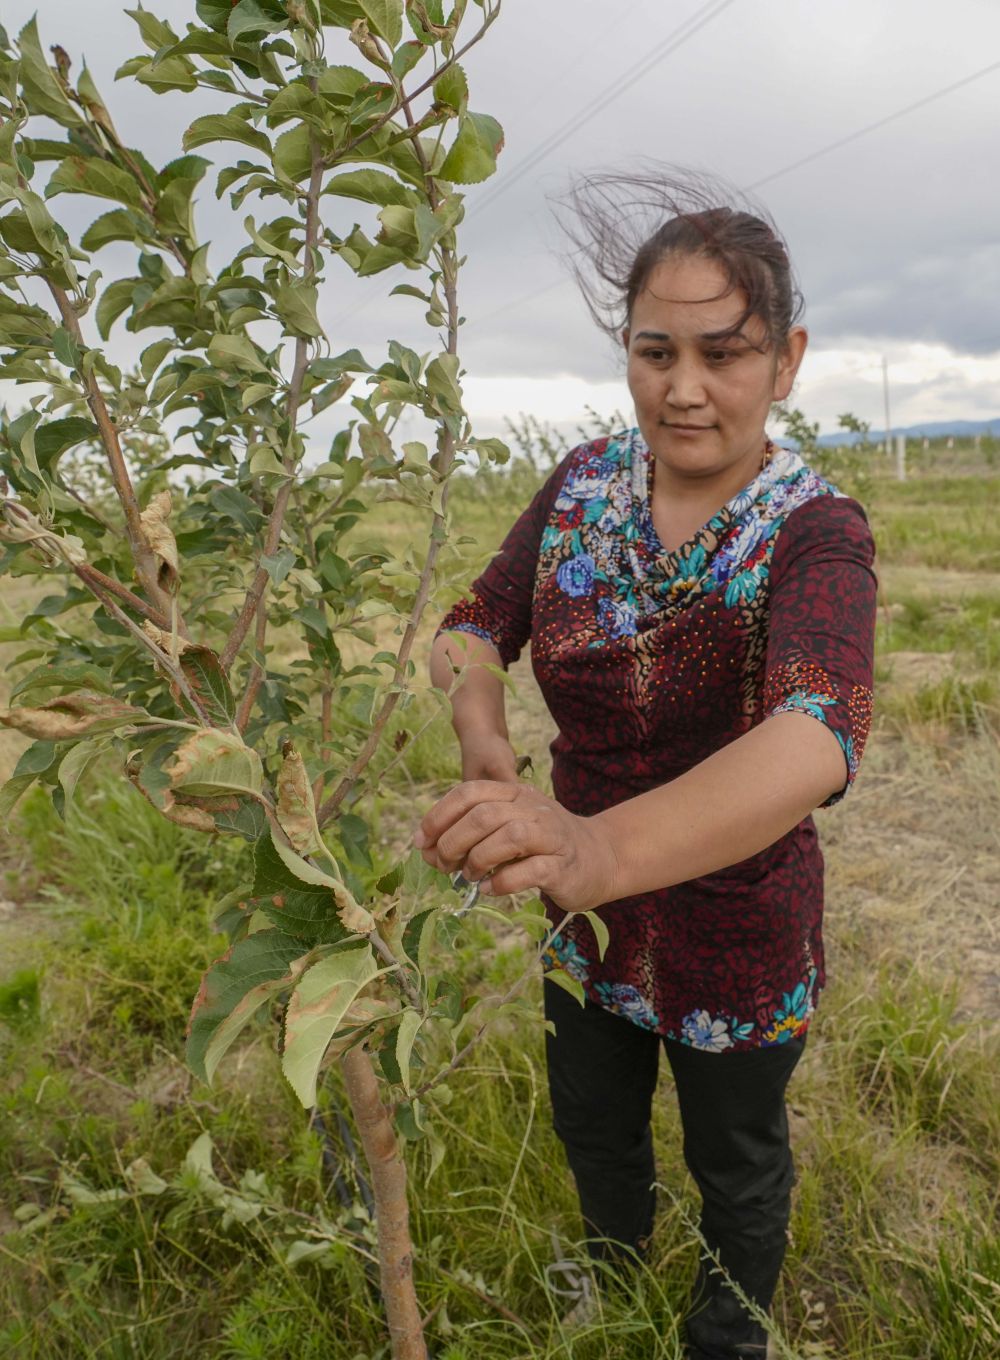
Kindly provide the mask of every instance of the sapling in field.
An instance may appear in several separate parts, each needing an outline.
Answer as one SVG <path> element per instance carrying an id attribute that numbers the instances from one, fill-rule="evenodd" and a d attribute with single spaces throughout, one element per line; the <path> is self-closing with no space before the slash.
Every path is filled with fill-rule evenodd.
<path id="1" fill-rule="evenodd" d="M 193 833 L 242 838 L 246 871 L 220 909 L 232 946 L 206 973 L 192 1009 L 187 1058 L 206 1080 L 265 1002 L 283 1005 L 282 1070 L 304 1105 L 313 1106 L 324 1061 L 339 1058 L 368 1159 L 377 1205 L 382 1287 L 395 1356 L 426 1354 L 413 1284 L 404 1166 L 397 1132 L 430 1137 L 435 1088 L 480 1033 L 488 1010 L 462 998 L 435 965 L 434 936 L 462 899 L 415 856 L 394 868 L 370 838 L 366 810 L 392 752 L 390 721 L 415 693 L 414 641 L 427 606 L 439 607 L 464 570 L 450 536 L 446 495 L 456 469 L 505 459 L 500 441 L 476 438 L 462 404 L 459 294 L 462 187 L 490 177 L 503 141 L 498 122 L 473 108 L 461 57 L 496 21 L 501 0 L 425 0 L 198 0 L 182 33 L 143 7 L 130 11 L 146 49 L 117 72 L 157 93 L 215 109 L 193 118 L 174 159 L 153 165 L 84 69 L 57 45 L 48 56 L 34 19 L 15 39 L 0 31 L 0 374 L 24 394 L 0 430 L 2 574 L 45 581 L 8 635 L 25 643 L 4 724 L 31 739 L 0 798 L 3 816 L 37 780 L 65 813 L 90 765 L 113 756 L 139 796 Z M 367 356 L 325 329 L 345 269 L 424 312 L 429 332 L 426 353 L 389 340 L 384 355 Z M 420 528 L 401 553 L 364 533 L 365 515 L 386 495 Z M 195 208 L 213 186 L 232 217 L 211 248 L 198 235 Z M 93 200 L 94 220 L 76 236 L 59 210 L 70 194 Z M 431 437 L 400 442 L 396 428 L 406 413 L 418 415 Z M 309 424 L 343 410 L 343 420 L 321 447 Z M 109 272 L 124 246 L 135 249 L 129 273 Z M 521 913 L 537 939 L 547 932 L 541 915 Z"/>

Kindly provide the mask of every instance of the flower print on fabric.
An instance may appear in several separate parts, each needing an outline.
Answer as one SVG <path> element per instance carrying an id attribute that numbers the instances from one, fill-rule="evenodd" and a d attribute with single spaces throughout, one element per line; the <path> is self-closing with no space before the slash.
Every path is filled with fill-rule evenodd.
<path id="1" fill-rule="evenodd" d="M 467 599 L 450 611 L 441 627 L 493 636 L 505 666 L 530 642 L 532 670 L 559 731 L 551 748 L 553 795 L 568 811 L 586 818 L 670 782 L 773 715 L 796 711 L 829 727 L 844 752 L 846 789 L 858 769 L 870 720 L 875 604 L 873 545 L 863 512 L 788 450 L 776 449 L 766 467 L 684 543 L 668 552 L 656 533 L 649 502 L 650 452 L 636 429 L 586 443 L 570 453 L 519 520 Z M 822 861 L 812 818 L 742 864 L 608 905 L 609 945 L 598 960 L 589 921 L 577 914 L 562 925 L 543 962 L 579 980 L 589 1000 L 656 1033 L 719 1055 L 787 1041 L 807 1028 L 824 982 Z M 565 912 L 543 896 L 553 926 Z"/>
<path id="2" fill-rule="evenodd" d="M 817 972 L 814 968 L 805 982 L 800 982 L 792 993 L 784 993 L 781 1005 L 774 1010 L 772 1022 L 763 1032 L 761 1040 L 762 1047 L 781 1045 L 804 1032 L 814 1008 L 814 990 L 817 979 Z"/>
<path id="3" fill-rule="evenodd" d="M 593 589 L 595 565 L 594 560 L 589 554 L 582 553 L 562 563 L 557 572 L 557 582 L 564 593 L 574 598 L 589 595 Z"/>
<path id="4" fill-rule="evenodd" d="M 604 982 L 598 984 L 595 990 L 599 1000 L 605 1008 L 645 1028 L 657 1030 L 659 1026 L 658 1017 L 645 998 L 633 985 Z"/>
<path id="5" fill-rule="evenodd" d="M 554 934 L 541 957 L 543 969 L 549 971 L 559 968 L 581 983 L 586 983 L 588 977 L 589 961 L 580 951 L 575 940 L 565 938 L 559 934 Z"/>
<path id="6" fill-rule="evenodd" d="M 636 616 L 634 607 L 627 603 L 605 596 L 598 601 L 597 612 L 598 624 L 614 639 L 634 635 L 636 631 Z"/>
<path id="7" fill-rule="evenodd" d="M 721 1052 L 734 1046 L 729 1033 L 729 1026 L 726 1020 L 720 1017 L 711 1018 L 706 1010 L 700 1010 L 684 1017 L 682 1023 L 682 1042 L 701 1049 L 713 1052 Z"/>

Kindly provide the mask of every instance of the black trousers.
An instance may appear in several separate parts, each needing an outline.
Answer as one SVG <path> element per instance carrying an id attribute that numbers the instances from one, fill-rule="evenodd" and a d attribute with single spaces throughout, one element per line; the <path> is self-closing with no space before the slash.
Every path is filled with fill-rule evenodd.
<path id="1" fill-rule="evenodd" d="M 702 1196 L 701 1232 L 725 1274 L 703 1257 L 685 1329 L 692 1360 L 748 1360 L 765 1355 L 766 1334 L 727 1283 L 727 1275 L 762 1309 L 769 1309 L 784 1255 L 793 1175 L 784 1098 L 787 1083 L 805 1045 L 804 1037 L 776 1047 L 733 1053 L 713 1053 L 664 1039 L 588 1001 L 584 1007 L 551 982 L 544 986 L 546 1016 L 557 1028 L 546 1040 L 550 1091 L 556 1132 L 563 1143 L 576 1183 L 592 1256 L 597 1260 L 627 1260 L 632 1253 L 642 1256 L 653 1227 L 655 1175 L 650 1120 L 661 1042 L 673 1072 L 683 1129 L 685 1162 Z"/>

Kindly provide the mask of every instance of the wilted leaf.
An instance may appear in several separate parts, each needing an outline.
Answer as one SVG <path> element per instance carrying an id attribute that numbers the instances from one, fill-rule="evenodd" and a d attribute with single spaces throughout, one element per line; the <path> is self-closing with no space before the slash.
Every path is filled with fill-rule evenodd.
<path id="1" fill-rule="evenodd" d="M 379 973 L 373 952 L 367 946 L 359 949 L 342 950 L 308 968 L 299 981 L 289 1001 L 285 1017 L 285 1036 L 282 1066 L 284 1074 L 303 1105 L 308 1108 L 315 1104 L 317 1074 L 328 1045 L 348 1009 L 364 986 Z"/>
<path id="2" fill-rule="evenodd" d="M 259 797 L 263 784 L 263 772 L 259 756 L 253 749 L 246 746 L 238 734 L 213 728 L 207 728 L 193 734 L 180 743 L 164 770 L 172 789 L 197 797 L 211 797 L 230 792 Z"/>
<path id="3" fill-rule="evenodd" d="M 504 134 L 500 124 L 489 115 L 467 112 L 460 122 L 458 134 L 439 171 L 441 177 L 454 183 L 463 184 L 480 183 L 495 172 L 497 158 L 503 146 Z"/>
<path id="4" fill-rule="evenodd" d="M 318 826 L 312 788 L 301 755 L 290 747 L 286 751 L 277 779 L 277 801 L 276 814 L 280 825 L 298 854 L 308 855 L 325 849 Z"/>
<path id="5" fill-rule="evenodd" d="M 144 710 L 104 695 L 83 691 L 51 700 L 37 708 L 19 707 L 0 713 L 0 724 L 40 740 L 59 741 L 107 731 L 148 720 L 150 715 Z"/>
<path id="6" fill-rule="evenodd" d="M 206 971 L 192 1009 L 188 1027 L 187 1058 L 192 1070 L 204 1080 L 210 1081 L 222 1057 L 261 1006 L 293 982 L 305 953 L 302 942 L 276 929 L 257 931 L 239 941 Z"/>
<path id="7" fill-rule="evenodd" d="M 146 544 L 158 560 L 157 580 L 160 586 L 169 593 L 176 593 L 179 583 L 179 562 L 176 541 L 169 523 L 172 504 L 170 491 L 165 490 L 154 494 L 146 509 L 140 513 L 140 525 Z"/>

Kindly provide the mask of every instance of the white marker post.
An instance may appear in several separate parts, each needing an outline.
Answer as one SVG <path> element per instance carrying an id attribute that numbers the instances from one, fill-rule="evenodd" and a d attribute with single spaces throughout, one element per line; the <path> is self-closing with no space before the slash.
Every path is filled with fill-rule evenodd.
<path id="1" fill-rule="evenodd" d="M 898 432 L 895 437 L 896 451 L 896 464 L 897 478 L 901 483 L 906 481 L 906 435 Z"/>

